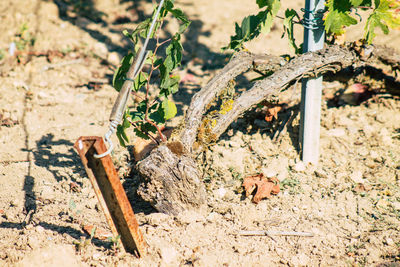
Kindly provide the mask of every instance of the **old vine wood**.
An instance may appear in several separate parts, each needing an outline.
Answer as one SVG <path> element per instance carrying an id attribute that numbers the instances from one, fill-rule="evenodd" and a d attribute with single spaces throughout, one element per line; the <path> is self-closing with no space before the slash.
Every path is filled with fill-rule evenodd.
<path id="1" fill-rule="evenodd" d="M 360 45 L 354 43 L 345 47 L 336 45 L 329 46 L 319 51 L 302 54 L 288 62 L 279 57 L 267 55 L 255 55 L 245 52 L 238 53 L 217 75 L 194 96 L 178 133 L 166 144 L 162 144 L 151 152 L 149 156 L 138 163 L 137 169 L 143 178 L 143 182 L 138 190 L 138 194 L 151 203 L 158 211 L 174 215 L 186 210 L 194 210 L 201 213 L 206 211 L 207 205 L 206 194 L 202 178 L 202 174 L 193 156 L 193 147 L 204 115 L 209 105 L 227 85 L 230 80 L 245 72 L 262 65 L 264 69 L 274 70 L 273 74 L 260 81 L 255 82 L 251 88 L 234 99 L 233 107 L 225 114 L 220 116 L 212 130 L 213 137 L 216 141 L 230 124 L 255 105 L 271 97 L 275 97 L 302 78 L 325 74 L 331 79 L 342 79 L 347 75 L 347 81 L 368 74 L 365 70 L 372 68 L 379 70 L 382 64 L 389 66 L 394 70 L 398 69 L 400 62 L 400 56 L 395 50 L 379 47 Z M 388 92 L 395 95 L 400 95 L 399 83 L 394 72 L 388 77 L 387 73 L 383 76 L 376 74 L 369 77 L 376 79 L 389 79 L 392 86 L 387 87 Z"/>

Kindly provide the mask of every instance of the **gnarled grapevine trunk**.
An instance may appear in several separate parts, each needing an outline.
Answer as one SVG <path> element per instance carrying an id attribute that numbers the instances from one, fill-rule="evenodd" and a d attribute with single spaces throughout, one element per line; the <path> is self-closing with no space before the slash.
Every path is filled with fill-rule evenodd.
<path id="1" fill-rule="evenodd" d="M 227 87 L 229 81 L 252 68 L 259 68 L 275 72 L 266 78 L 257 82 L 248 90 L 235 99 L 231 110 L 218 117 L 212 131 L 214 138 L 218 138 L 227 128 L 230 124 L 251 107 L 272 96 L 276 96 L 295 82 L 305 77 L 311 77 L 328 73 L 332 74 L 351 66 L 354 69 L 377 63 L 389 64 L 394 69 L 398 69 L 400 56 L 392 50 L 372 47 L 354 46 L 345 47 L 335 46 L 330 46 L 319 51 L 306 53 L 295 58 L 288 63 L 281 58 L 267 55 L 255 55 L 243 52 L 236 55 L 204 88 L 194 95 L 183 122 L 183 128 L 172 143 L 164 144 L 153 150 L 148 157 L 138 163 L 138 170 L 145 182 L 139 187 L 138 194 L 151 203 L 158 211 L 174 215 L 189 209 L 201 212 L 205 211 L 207 206 L 206 195 L 200 172 L 191 154 L 193 145 L 196 140 L 197 134 L 208 105 Z M 391 83 L 394 94 L 399 94 L 399 81 L 392 77 Z"/>

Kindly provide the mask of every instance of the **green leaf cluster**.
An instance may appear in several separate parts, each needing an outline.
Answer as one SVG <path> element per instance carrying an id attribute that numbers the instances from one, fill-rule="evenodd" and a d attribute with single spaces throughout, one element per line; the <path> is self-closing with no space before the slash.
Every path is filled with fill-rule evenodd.
<path id="1" fill-rule="evenodd" d="M 373 40 L 376 35 L 375 32 L 375 28 L 379 28 L 383 31 L 384 35 L 389 33 L 389 28 L 400 28 L 400 15 L 398 12 L 400 5 L 399 1 L 393 0 L 375 0 L 374 2 L 375 6 L 374 10 L 367 20 L 365 30 L 364 38 L 369 45 Z"/>
<path id="2" fill-rule="evenodd" d="M 159 14 L 154 31 L 150 33 L 152 37 L 157 39 L 157 44 L 155 50 L 150 52 L 145 60 L 145 64 L 150 65 L 150 72 L 141 71 L 134 81 L 132 91 L 137 92 L 143 89 L 146 91 L 146 97 L 139 103 L 127 109 L 123 118 L 123 122 L 117 127 L 117 135 L 122 146 L 124 146 L 129 142 L 129 138 L 125 131 L 132 126 L 137 137 L 148 139 L 153 134 L 157 133 L 162 125 L 177 114 L 177 109 L 175 103 L 168 97 L 177 92 L 179 88 L 180 77 L 174 74 L 174 70 L 181 65 L 183 49 L 181 42 L 181 35 L 191 23 L 180 8 L 174 8 L 174 0 L 166 0 Z M 125 56 L 122 60 L 120 67 L 116 70 L 113 80 L 113 86 L 119 92 L 125 81 L 127 73 L 134 60 L 136 54 L 140 46 L 139 45 L 141 38 L 145 38 L 149 32 L 152 19 L 155 15 L 157 7 L 155 7 L 153 13 L 152 18 L 144 21 L 137 26 L 132 32 L 124 31 L 123 34 L 132 40 L 135 45 L 134 51 Z M 164 22 L 169 14 L 179 21 L 179 28 L 175 34 L 168 40 L 159 43 L 158 33 Z M 159 74 L 158 91 L 155 97 L 150 100 L 148 92 L 151 78 L 157 70 Z M 161 57 L 157 53 L 161 48 L 165 49 L 165 56 Z"/>
<path id="3" fill-rule="evenodd" d="M 375 30 L 376 28 L 380 28 L 384 34 L 388 34 L 390 28 L 400 28 L 400 17 L 398 12 L 400 5 L 399 1 L 395 0 L 328 0 L 327 4 L 328 10 L 324 19 L 326 32 L 329 34 L 338 35 L 345 33 L 346 27 L 360 23 L 354 16 L 353 13 L 357 10 L 371 11 L 366 22 L 364 30 L 364 38 L 367 43 L 371 43 L 376 35 Z"/>
<path id="4" fill-rule="evenodd" d="M 280 0 L 257 0 L 258 7 L 265 10 L 261 10 L 257 15 L 252 15 L 245 17 L 242 21 L 240 27 L 238 23 L 235 23 L 235 35 L 230 37 L 230 43 L 222 49 L 232 49 L 236 51 L 241 50 L 243 47 L 244 43 L 249 41 L 257 37 L 261 34 L 268 34 L 270 31 L 273 24 L 273 20 L 277 14 L 279 10 L 281 5 Z"/>
<path id="5" fill-rule="evenodd" d="M 328 0 L 327 3 L 328 11 L 325 17 L 325 29 L 328 34 L 332 33 L 336 35 L 342 35 L 345 31 L 345 27 L 357 24 L 357 20 L 352 16 L 350 15 L 352 6 L 354 5 L 350 2 L 353 0 Z"/>
<path id="6" fill-rule="evenodd" d="M 302 47 L 297 45 L 294 36 L 294 19 L 300 20 L 300 18 L 297 12 L 293 9 L 287 9 L 285 12 L 285 17 L 283 22 L 284 30 L 284 34 L 283 32 L 282 37 L 286 34 L 287 34 L 290 46 L 294 49 L 296 54 L 301 54 L 302 52 Z"/>

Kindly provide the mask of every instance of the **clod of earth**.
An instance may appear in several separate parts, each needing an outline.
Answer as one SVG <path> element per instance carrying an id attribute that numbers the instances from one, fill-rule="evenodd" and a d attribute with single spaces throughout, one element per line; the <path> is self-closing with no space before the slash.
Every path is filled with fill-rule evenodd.
<path id="1" fill-rule="evenodd" d="M 272 178 L 267 178 L 262 174 L 257 174 L 259 175 L 250 176 L 246 177 L 243 182 L 242 186 L 244 187 L 246 193 L 246 197 L 247 197 L 252 194 L 255 193 L 253 198 L 252 201 L 257 204 L 260 201 L 265 198 L 272 198 L 271 194 L 277 195 L 280 191 L 279 183 L 278 179 L 274 177 Z"/>
<path id="2" fill-rule="evenodd" d="M 12 127 L 13 126 L 18 124 L 20 123 L 16 120 L 12 120 L 11 118 L 5 118 L 3 114 L 0 114 L 0 126 Z"/>

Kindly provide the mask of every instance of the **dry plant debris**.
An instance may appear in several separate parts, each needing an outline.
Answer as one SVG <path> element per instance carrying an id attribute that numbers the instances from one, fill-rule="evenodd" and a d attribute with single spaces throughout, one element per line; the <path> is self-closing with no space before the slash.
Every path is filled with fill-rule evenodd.
<path id="1" fill-rule="evenodd" d="M 87 234 L 92 235 L 93 233 L 93 237 L 100 240 L 106 240 L 113 237 L 111 232 L 109 232 L 102 228 L 97 227 L 93 225 L 83 225 L 83 229 Z"/>
<path id="2" fill-rule="evenodd" d="M 0 126 L 12 127 L 13 126 L 18 124 L 20 123 L 16 120 L 12 120 L 14 119 L 4 117 L 4 115 L 2 114 L 0 114 Z"/>
<path id="3" fill-rule="evenodd" d="M 274 195 L 278 194 L 280 190 L 279 183 L 278 179 L 274 177 L 272 178 L 267 178 L 262 174 L 257 174 L 259 175 L 250 176 L 246 177 L 243 182 L 242 186 L 244 187 L 246 193 L 246 197 L 247 197 L 252 194 L 255 193 L 253 198 L 252 201 L 257 204 L 260 201 L 265 198 L 271 198 L 271 194 L 275 194 Z"/>

